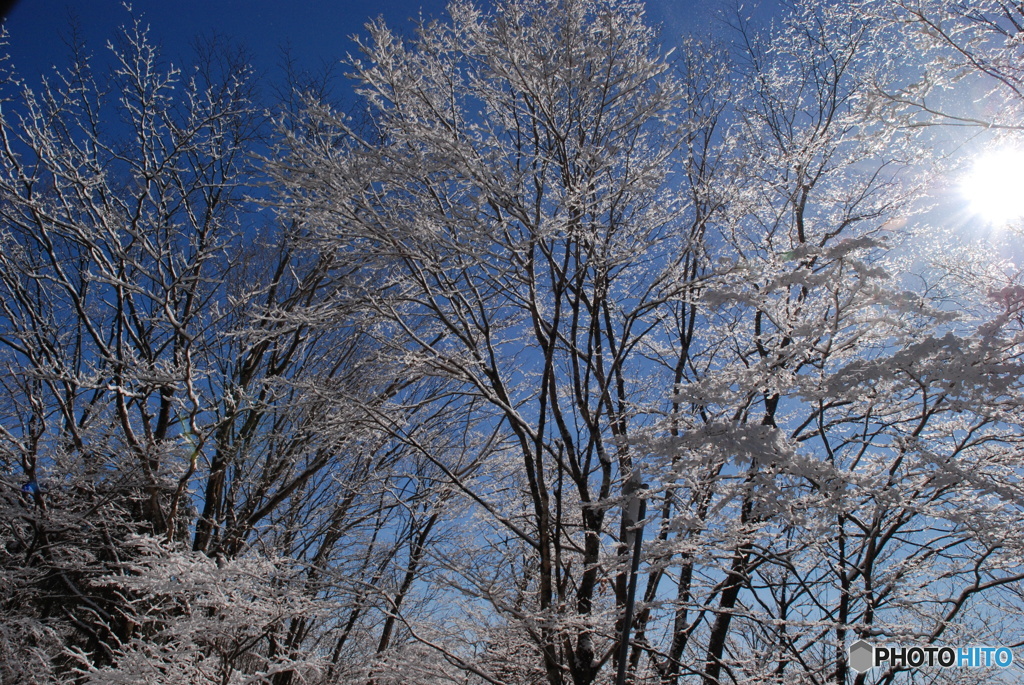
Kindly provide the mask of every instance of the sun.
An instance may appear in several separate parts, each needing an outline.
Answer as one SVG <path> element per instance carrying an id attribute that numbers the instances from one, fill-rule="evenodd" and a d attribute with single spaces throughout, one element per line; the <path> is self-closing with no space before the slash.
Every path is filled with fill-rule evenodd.
<path id="1" fill-rule="evenodd" d="M 976 159 L 971 169 L 960 183 L 960 192 L 968 202 L 971 212 L 988 223 L 994 225 L 1003 225 L 1014 222 L 1024 216 L 1024 150 L 1016 148 L 1005 148 L 987 153 Z"/>

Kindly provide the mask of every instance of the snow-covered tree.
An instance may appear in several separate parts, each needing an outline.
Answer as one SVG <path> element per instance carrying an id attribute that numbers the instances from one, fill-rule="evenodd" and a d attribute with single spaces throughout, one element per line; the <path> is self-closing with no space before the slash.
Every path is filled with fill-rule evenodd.
<path id="1" fill-rule="evenodd" d="M 909 174 L 933 161 L 904 119 L 878 116 L 877 88 L 907 77 L 896 46 L 884 43 L 892 24 L 872 19 L 863 9 L 801 4 L 764 41 L 746 31 L 735 123 L 722 148 L 735 174 L 719 188 L 727 198 L 706 242 L 718 268 L 699 293 L 700 365 L 678 386 L 678 401 L 692 408 L 671 418 L 663 449 L 675 474 L 664 487 L 684 505 L 657 552 L 679 555 L 673 650 L 656 665 L 666 682 L 678 682 L 688 668 L 701 672 L 703 681 L 893 682 L 898 670 L 858 675 L 848 669 L 845 649 L 852 640 L 956 644 L 972 640 L 1015 643 L 1019 638 L 988 618 L 990 602 L 1018 612 L 1021 551 L 1007 534 L 1021 522 L 1019 449 L 1020 363 L 1013 275 L 1001 274 L 997 264 L 964 266 L 965 250 L 953 257 L 925 253 L 909 212 L 920 189 Z M 656 591 L 647 594 L 655 610 L 664 605 Z"/>
<path id="2" fill-rule="evenodd" d="M 660 55 L 639 7 L 628 3 L 504 2 L 489 12 L 464 3 L 450 6 L 450 22 L 429 22 L 407 43 L 378 23 L 353 66 L 375 135 L 358 136 L 346 118 L 320 107 L 309 110 L 320 137 L 291 135 L 276 176 L 292 190 L 290 209 L 334 254 L 363 258 L 373 274 L 364 305 L 378 320 L 379 345 L 440 391 L 415 400 L 423 413 L 458 407 L 458 431 L 484 449 L 470 465 L 443 452 L 426 453 L 477 511 L 458 553 L 436 550 L 444 561 L 432 579 L 461 593 L 467 616 L 491 605 L 500 630 L 517 637 L 515 653 L 542 662 L 549 683 L 609 679 L 626 603 L 627 490 L 634 476 L 648 481 L 650 541 L 628 668 L 634 675 L 664 682 L 792 679 L 844 682 L 855 677 L 845 664 L 845 646 L 857 637 L 940 641 L 983 618 L 979 603 L 1012 587 L 1020 572 L 1016 547 L 985 540 L 986 525 L 1005 532 L 1019 520 L 1013 452 L 1020 428 L 1002 408 L 1018 394 L 1017 340 L 1005 312 L 993 314 L 981 297 L 958 317 L 936 291 L 914 292 L 905 281 L 913 243 L 905 232 L 927 151 L 878 106 L 878 87 L 905 77 L 897 46 L 879 43 L 890 26 L 861 9 L 804 2 L 767 34 L 739 25 L 743 48 L 731 61 L 713 48 L 688 43 L 671 65 Z M 497 637 L 468 638 L 457 624 L 426 641 L 466 669 L 491 678 L 518 671 L 494 658 Z"/>
<path id="3" fill-rule="evenodd" d="M 394 371 L 376 363 L 359 319 L 345 314 L 345 270 L 307 249 L 293 227 L 256 212 L 256 196 L 267 196 L 254 154 L 265 143 L 266 119 L 243 55 L 205 46 L 187 69 L 163 60 L 141 20 L 135 20 L 111 47 L 109 72 L 78 47 L 71 65 L 34 89 L 7 71 L 0 127 L 0 413 L 2 641 L 6 682 L 20 682 L 21 673 L 37 673 L 40 682 L 72 672 L 112 675 L 145 657 L 175 662 L 176 646 L 212 660 L 220 642 L 199 640 L 203 600 L 162 587 L 153 625 L 144 617 L 154 573 L 168 571 L 132 540 L 161 538 L 171 558 L 205 575 L 212 564 L 272 563 L 288 590 L 331 609 L 320 613 L 270 607 L 276 594 L 251 595 L 254 572 L 208 573 L 225 603 L 223 613 L 240 625 L 255 601 L 268 618 L 253 619 L 253 633 L 209 663 L 283 685 L 302 670 L 283 669 L 313 648 L 329 654 L 325 634 L 340 623 L 354 630 L 388 632 L 387 596 L 415 579 L 423 545 L 435 533 L 428 510 L 444 501 L 409 451 L 347 408 L 349 403 L 370 404 L 399 382 Z M 344 631 L 332 638 L 335 654 L 343 655 Z M 329 318 L 315 312 L 325 299 L 333 303 Z"/>
<path id="4" fill-rule="evenodd" d="M 664 318 L 692 279 L 700 226 L 687 226 L 685 194 L 674 166 L 682 160 L 685 138 L 700 133 L 684 115 L 685 92 L 659 51 L 639 5 L 620 2 L 508 2 L 487 11 L 464 2 L 449 6 L 450 21 L 425 24 L 410 44 L 377 23 L 353 68 L 370 113 L 374 137 L 358 136 L 343 116 L 314 109 L 318 131 L 333 125 L 334 136 L 293 136 L 277 174 L 293 190 L 292 208 L 337 256 L 361 255 L 373 271 L 365 296 L 367 308 L 379 317 L 377 345 L 438 385 L 434 395 L 419 399 L 422 413 L 455 412 L 459 421 L 450 427 L 479 450 L 469 462 L 448 452 L 425 452 L 482 514 L 475 517 L 465 567 L 449 566 L 447 580 L 474 602 L 486 602 L 521 635 L 529 635 L 550 682 L 594 682 L 609 662 L 625 592 L 620 491 L 625 476 L 641 469 L 629 439 L 665 402 L 677 360 L 665 362 L 682 321 Z M 508 554 L 524 558 L 527 579 L 508 577 Z"/>

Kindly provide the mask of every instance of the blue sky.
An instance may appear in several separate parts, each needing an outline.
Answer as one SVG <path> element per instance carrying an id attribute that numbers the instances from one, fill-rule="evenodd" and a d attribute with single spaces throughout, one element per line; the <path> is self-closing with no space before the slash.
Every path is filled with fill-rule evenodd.
<path id="1" fill-rule="evenodd" d="M 431 17 L 443 16 L 447 0 L 292 0 L 288 3 L 268 0 L 135 0 L 131 6 L 151 25 L 153 37 L 163 46 L 165 56 L 177 63 L 189 60 L 191 40 L 198 35 L 220 34 L 241 42 L 250 49 L 259 72 L 270 75 L 281 60 L 281 47 L 287 45 L 301 66 L 315 69 L 323 62 L 337 62 L 354 49 L 349 36 L 364 32 L 364 24 L 372 17 L 383 16 L 389 25 L 401 32 L 410 33 L 418 16 Z M 65 65 L 68 52 L 61 39 L 68 34 L 69 18 L 76 17 L 91 53 L 101 54 L 107 41 L 129 17 L 120 0 L 18 0 L 9 12 L 5 23 L 9 33 L 9 51 L 19 74 L 33 84 L 54 65 Z M 648 0 L 648 20 L 664 25 L 666 38 L 690 31 L 704 32 L 713 22 L 714 10 L 722 5 L 718 0 Z"/>

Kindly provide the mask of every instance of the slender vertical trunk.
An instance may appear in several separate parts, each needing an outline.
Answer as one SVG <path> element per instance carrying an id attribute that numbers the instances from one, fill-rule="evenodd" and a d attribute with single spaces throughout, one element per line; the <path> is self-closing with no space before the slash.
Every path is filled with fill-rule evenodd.
<path id="1" fill-rule="evenodd" d="M 747 571 L 751 546 L 747 544 L 738 547 L 733 556 L 733 560 L 722 591 L 719 605 L 709 638 L 703 681 L 704 685 L 719 685 L 727 636 L 740 591 L 747 582 Z"/>

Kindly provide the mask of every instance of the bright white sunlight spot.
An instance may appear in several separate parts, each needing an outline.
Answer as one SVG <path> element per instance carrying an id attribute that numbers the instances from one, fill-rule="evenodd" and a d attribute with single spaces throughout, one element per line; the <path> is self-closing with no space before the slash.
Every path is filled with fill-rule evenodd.
<path id="1" fill-rule="evenodd" d="M 970 172 L 964 177 L 960 184 L 961 193 L 969 201 L 971 211 L 988 223 L 995 225 L 1005 224 L 1024 216 L 1024 198 L 1021 193 L 1024 188 L 1024 151 L 1016 148 L 1006 148 L 985 154 L 975 161 Z"/>

